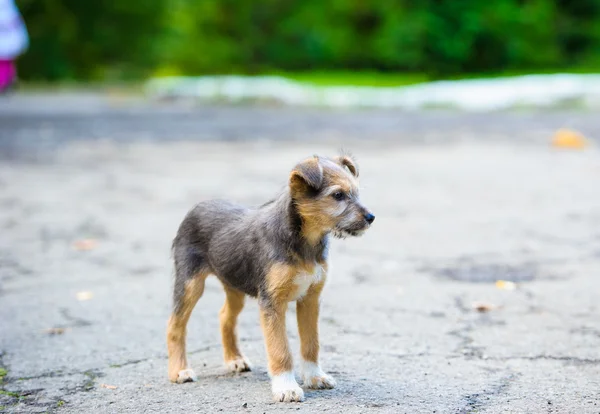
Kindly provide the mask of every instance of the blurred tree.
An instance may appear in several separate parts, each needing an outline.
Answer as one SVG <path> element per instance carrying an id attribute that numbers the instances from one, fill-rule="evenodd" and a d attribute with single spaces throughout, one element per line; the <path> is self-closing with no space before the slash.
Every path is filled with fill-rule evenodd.
<path id="1" fill-rule="evenodd" d="M 133 77 L 147 73 L 149 65 L 156 64 L 159 50 L 157 42 L 163 33 L 163 12 L 167 2 L 160 0 L 145 0 L 141 2 L 98 0 L 89 2 L 78 0 L 21 0 L 17 2 L 24 16 L 31 38 L 30 50 L 23 58 L 21 64 L 23 74 L 29 78 L 54 80 L 59 79 L 97 79 Z"/>
<path id="2" fill-rule="evenodd" d="M 515 70 L 566 69 L 575 65 L 600 67 L 600 0 L 448 0 L 332 0 L 325 2 L 317 0 L 147 0 L 143 2 L 100 0 L 89 2 L 78 0 L 20 0 L 20 5 L 31 35 L 31 49 L 22 60 L 22 75 L 31 79 L 118 79 L 144 76 L 158 69 L 161 73 L 256 73 L 275 70 L 305 71 L 337 69 L 423 72 L 438 77 L 467 73 Z"/>

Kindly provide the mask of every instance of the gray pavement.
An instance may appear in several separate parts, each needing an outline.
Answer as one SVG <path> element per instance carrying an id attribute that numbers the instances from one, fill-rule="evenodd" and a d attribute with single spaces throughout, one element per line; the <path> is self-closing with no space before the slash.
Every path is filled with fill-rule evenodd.
<path id="1" fill-rule="evenodd" d="M 101 413 L 190 412 L 497 413 L 600 413 L 600 154 L 594 146 L 582 151 L 554 150 L 548 145 L 553 132 L 559 127 L 575 127 L 593 139 L 600 137 L 600 122 L 595 114 L 580 112 L 470 114 L 445 112 L 333 111 L 269 107 L 200 107 L 179 103 L 156 103 L 90 94 L 56 96 L 30 95 L 0 99 L 0 412 Z M 249 300 L 239 326 L 243 350 L 255 365 L 254 372 L 238 375 L 227 374 L 222 362 L 217 313 L 225 297 L 217 281 L 211 278 L 189 324 L 190 362 L 200 377 L 197 383 L 173 385 L 166 378 L 165 329 L 170 307 L 171 269 L 169 246 L 181 218 L 196 201 L 219 197 L 256 205 L 270 199 L 284 184 L 293 163 L 313 153 L 334 154 L 341 145 L 353 151 L 360 162 L 363 201 L 378 215 L 373 227 L 361 239 L 333 240 L 330 280 L 324 294 L 321 327 L 323 368 L 337 378 L 338 387 L 330 391 L 309 391 L 303 404 L 272 403 L 256 303 Z M 295 354 L 299 348 L 291 305 L 288 329 Z M 517 282 L 514 290 L 498 288 L 497 279 Z"/>

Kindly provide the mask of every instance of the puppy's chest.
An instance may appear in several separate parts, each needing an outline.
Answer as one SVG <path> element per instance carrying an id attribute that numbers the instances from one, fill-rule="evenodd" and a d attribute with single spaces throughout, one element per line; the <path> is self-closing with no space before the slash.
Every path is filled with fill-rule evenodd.
<path id="1" fill-rule="evenodd" d="M 296 300 L 300 299 L 305 296 L 307 292 L 311 286 L 320 282 L 323 280 L 324 274 L 323 267 L 320 265 L 315 265 L 315 267 L 309 271 L 303 270 L 299 271 L 294 277 L 292 282 L 295 289 L 295 291 L 293 292 L 291 300 Z"/>

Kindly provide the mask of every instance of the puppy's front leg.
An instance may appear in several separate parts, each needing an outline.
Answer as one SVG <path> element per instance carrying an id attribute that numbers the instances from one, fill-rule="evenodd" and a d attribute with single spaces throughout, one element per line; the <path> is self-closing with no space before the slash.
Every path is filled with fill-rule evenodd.
<path id="1" fill-rule="evenodd" d="M 334 388 L 336 384 L 334 379 L 320 368 L 319 361 L 319 351 L 320 347 L 319 342 L 318 323 L 320 303 L 320 295 L 323 284 L 313 286 L 308 292 L 306 296 L 297 302 L 297 317 L 301 346 L 303 385 L 308 388 L 317 389 L 329 389 Z"/>
<path id="2" fill-rule="evenodd" d="M 272 390 L 274 399 L 281 402 L 304 401 L 304 393 L 296 381 L 293 371 L 293 362 L 286 333 L 285 314 L 287 307 L 287 301 L 278 303 L 262 303 L 260 311 L 261 317 L 261 323 L 264 333 L 265 340 L 268 359 L 269 372 L 272 379 Z"/>

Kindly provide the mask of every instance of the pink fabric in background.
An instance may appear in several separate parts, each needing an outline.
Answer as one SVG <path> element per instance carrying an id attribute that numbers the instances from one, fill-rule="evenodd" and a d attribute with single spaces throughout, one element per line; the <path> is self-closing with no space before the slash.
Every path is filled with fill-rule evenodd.
<path id="1" fill-rule="evenodd" d="M 16 69 L 13 61 L 7 60 L 0 60 L 0 91 L 1 91 L 10 85 L 13 81 L 16 75 Z"/>

